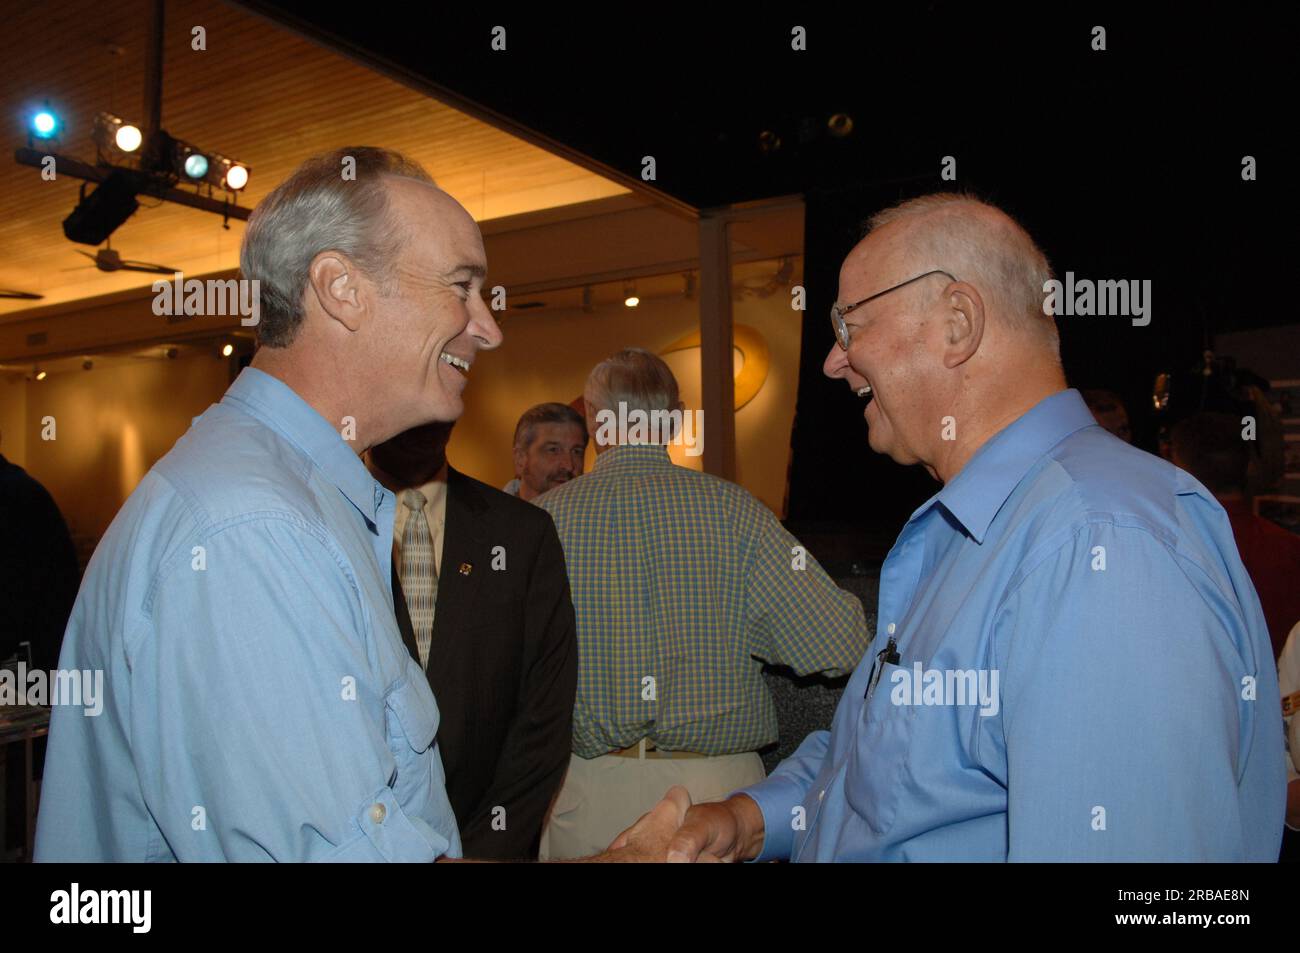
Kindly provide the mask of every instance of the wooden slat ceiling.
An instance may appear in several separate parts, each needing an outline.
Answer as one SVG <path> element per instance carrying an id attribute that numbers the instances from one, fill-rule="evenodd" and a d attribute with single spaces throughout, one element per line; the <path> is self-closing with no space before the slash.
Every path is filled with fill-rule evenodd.
<path id="1" fill-rule="evenodd" d="M 307 156 L 347 144 L 384 145 L 404 152 L 423 163 L 439 183 L 480 221 L 626 193 L 625 188 L 412 90 L 239 9 L 211 0 L 168 0 L 164 58 L 163 126 L 174 136 L 245 162 L 253 172 L 239 203 L 251 207 Z M 157 277 L 138 273 L 103 273 L 73 250 L 95 251 L 64 239 L 60 224 L 77 203 L 80 181 L 66 176 L 46 183 L 37 170 L 13 162 L 13 149 L 26 145 L 26 117 L 47 99 L 66 125 L 57 151 L 93 162 L 92 122 L 101 109 L 142 125 L 144 58 L 150 4 L 145 0 L 68 0 L 57 4 L 33 4 L 7 11 L 0 47 L 0 287 L 44 294 L 39 303 L 0 299 L 0 322 L 19 319 L 25 310 L 148 285 Z M 194 276 L 237 266 L 243 222 L 232 221 L 225 231 L 219 216 L 143 197 L 140 210 L 112 235 L 112 245 L 124 258 L 159 263 Z M 207 50 L 195 52 L 189 43 L 193 26 L 205 27 Z"/>

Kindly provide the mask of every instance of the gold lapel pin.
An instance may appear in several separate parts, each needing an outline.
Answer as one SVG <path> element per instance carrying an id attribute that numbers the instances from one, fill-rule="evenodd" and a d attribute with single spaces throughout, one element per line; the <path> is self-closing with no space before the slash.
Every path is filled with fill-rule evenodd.
<path id="1" fill-rule="evenodd" d="M 459 573 L 463 576 L 468 576 L 471 574 L 473 567 L 471 563 L 467 562 L 462 562 L 459 567 Z"/>

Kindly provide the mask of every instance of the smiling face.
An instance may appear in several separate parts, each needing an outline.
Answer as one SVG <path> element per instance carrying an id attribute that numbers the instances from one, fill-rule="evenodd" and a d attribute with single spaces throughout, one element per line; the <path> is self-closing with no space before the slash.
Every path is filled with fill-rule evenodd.
<path id="1" fill-rule="evenodd" d="M 869 401 L 864 410 L 870 448 L 904 465 L 933 461 L 932 444 L 939 439 L 943 387 L 949 386 L 949 375 L 943 373 L 943 291 L 950 280 L 943 275 L 934 275 L 884 295 L 848 313 L 844 319 L 850 333 L 847 353 L 834 342 L 822 368 L 828 377 L 845 380 L 850 390 Z M 837 301 L 842 307 L 893 287 L 944 263 L 919 265 L 909 261 L 902 239 L 903 226 L 894 223 L 873 232 L 850 252 L 841 268 Z"/>
<path id="2" fill-rule="evenodd" d="M 520 480 L 520 497 L 528 500 L 583 473 L 587 436 L 583 429 L 575 423 L 545 422 L 536 425 L 532 443 L 528 448 L 515 450 L 516 475 Z"/>
<path id="3" fill-rule="evenodd" d="M 371 383 L 387 408 L 385 430 L 394 434 L 431 421 L 455 421 L 464 411 L 462 395 L 478 351 L 499 346 L 502 334 L 480 293 L 488 268 L 481 235 L 473 219 L 454 199 L 429 184 L 407 179 L 391 178 L 388 183 L 394 226 L 406 232 L 390 292 L 374 298 L 375 320 L 370 326 L 367 350 L 375 372 Z"/>

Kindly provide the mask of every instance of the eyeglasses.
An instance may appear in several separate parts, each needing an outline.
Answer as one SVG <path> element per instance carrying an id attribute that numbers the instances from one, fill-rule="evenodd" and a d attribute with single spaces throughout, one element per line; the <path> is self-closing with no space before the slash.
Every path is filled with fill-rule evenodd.
<path id="1" fill-rule="evenodd" d="M 885 290 L 872 295 L 848 306 L 833 305 L 831 309 L 831 319 L 837 342 L 842 349 L 847 351 L 849 344 L 849 330 L 844 320 L 846 315 L 869 302 L 922 279 L 937 274 L 941 274 L 953 281 L 959 280 L 944 270 L 933 270 L 912 278 Z"/>

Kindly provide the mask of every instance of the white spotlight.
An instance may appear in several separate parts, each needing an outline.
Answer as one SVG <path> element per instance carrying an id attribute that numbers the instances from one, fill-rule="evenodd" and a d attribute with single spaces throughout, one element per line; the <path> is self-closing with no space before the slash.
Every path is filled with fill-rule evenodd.
<path id="1" fill-rule="evenodd" d="M 136 151 L 142 143 L 142 133 L 138 128 L 132 125 L 124 124 L 117 129 L 115 136 L 115 141 L 117 148 L 126 153 L 131 153 Z"/>

